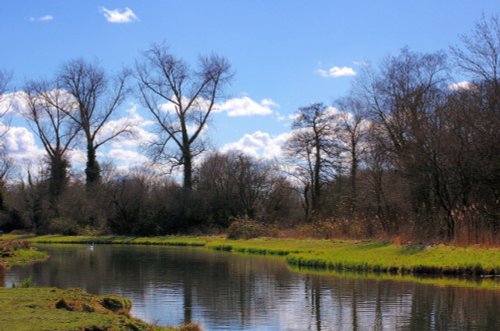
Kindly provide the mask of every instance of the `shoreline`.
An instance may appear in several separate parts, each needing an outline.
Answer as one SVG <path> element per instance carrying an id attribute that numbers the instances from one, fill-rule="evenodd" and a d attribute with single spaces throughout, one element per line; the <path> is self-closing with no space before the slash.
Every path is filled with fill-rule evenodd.
<path id="1" fill-rule="evenodd" d="M 0 309 L 2 313 L 0 317 L 0 329 L 13 331 L 30 330 L 117 330 L 144 331 L 149 330 L 168 331 L 201 330 L 198 326 L 193 324 L 179 327 L 159 326 L 145 322 L 130 315 L 132 304 L 130 300 L 120 295 L 96 295 L 90 294 L 80 289 L 61 289 L 55 288 L 33 287 L 30 277 L 14 287 L 10 288 L 5 287 L 5 272 L 9 267 L 30 264 L 45 260 L 49 257 L 47 253 L 33 248 L 15 248 L 8 256 L 0 255 Z M 0 235 L 0 241 L 20 240 L 22 238 L 5 238 Z"/>
<path id="2" fill-rule="evenodd" d="M 459 286 L 464 277 L 470 279 L 463 282 L 464 287 L 478 287 L 476 283 L 483 283 L 480 288 L 500 289 L 499 277 L 500 271 L 500 248 L 460 247 L 448 245 L 425 246 L 419 245 L 398 246 L 388 242 L 374 241 L 332 240 L 261 238 L 244 240 L 229 240 L 222 237 L 210 236 L 174 236 L 152 237 L 100 236 L 69 236 L 47 235 L 24 238 L 34 243 L 47 244 L 108 244 L 185 246 L 237 253 L 260 255 L 274 255 L 284 258 L 290 269 L 315 272 L 338 274 L 346 273 L 380 275 L 384 278 L 392 276 L 397 280 L 404 278 L 411 281 L 419 277 L 426 278 L 426 283 L 433 284 L 428 276 L 440 277 L 436 285 L 447 283 L 453 286 Z M 443 282 L 442 278 L 447 278 L 450 282 Z"/>

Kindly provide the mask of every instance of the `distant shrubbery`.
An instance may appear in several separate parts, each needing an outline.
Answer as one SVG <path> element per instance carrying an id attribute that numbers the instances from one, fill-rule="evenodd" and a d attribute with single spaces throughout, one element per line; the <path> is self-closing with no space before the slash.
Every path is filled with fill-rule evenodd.
<path id="1" fill-rule="evenodd" d="M 226 234 L 228 239 L 250 239 L 254 238 L 267 236 L 268 237 L 277 236 L 277 231 L 271 227 L 245 217 L 246 218 L 232 218 L 231 223 L 227 230 Z"/>

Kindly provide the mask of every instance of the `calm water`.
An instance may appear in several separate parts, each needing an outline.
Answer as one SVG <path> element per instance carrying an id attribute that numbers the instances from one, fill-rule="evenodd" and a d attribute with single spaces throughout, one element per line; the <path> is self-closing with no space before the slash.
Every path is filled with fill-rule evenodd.
<path id="1" fill-rule="evenodd" d="M 133 300 L 132 314 L 144 320 L 162 325 L 174 325 L 190 321 L 200 323 L 205 330 L 439 330 L 500 330 L 500 291 L 492 291 L 422 285 L 404 282 L 341 278 L 330 276 L 318 276 L 295 273 L 288 270 L 283 260 L 266 257 L 244 256 L 192 248 L 175 248 L 152 246 L 98 246 L 92 251 L 84 245 L 42 246 L 52 256 L 48 261 L 25 267 L 13 267 L 3 277 L 3 281 L 8 287 L 31 275 L 36 286 L 80 287 L 92 293 L 118 293 Z"/>

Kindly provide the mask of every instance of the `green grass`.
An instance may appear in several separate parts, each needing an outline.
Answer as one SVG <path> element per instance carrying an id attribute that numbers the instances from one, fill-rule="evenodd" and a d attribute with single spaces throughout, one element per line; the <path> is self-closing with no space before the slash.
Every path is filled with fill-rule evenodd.
<path id="1" fill-rule="evenodd" d="M 8 239 L 10 240 L 4 240 L 4 236 L 0 236 L 0 264 L 9 266 L 10 265 L 21 265 L 43 260 L 49 256 L 45 252 L 30 248 L 31 244 L 28 242 L 20 240 Z"/>
<path id="2" fill-rule="evenodd" d="M 207 247 L 220 250 L 257 254 L 285 255 L 288 263 L 293 266 L 352 271 L 362 271 L 385 272 L 403 274 L 407 273 L 473 275 L 492 275 L 500 273 L 500 248 L 460 247 L 441 245 L 427 247 L 423 246 L 399 246 L 386 242 L 377 242 L 373 241 L 365 242 L 342 240 L 333 241 L 329 240 L 313 240 L 271 239 L 261 238 L 250 240 L 215 240 L 207 243 Z"/>
<path id="3" fill-rule="evenodd" d="M 49 256 L 45 252 L 37 250 L 31 249 L 29 250 L 17 250 L 12 257 L 0 257 L 0 261 L 6 262 L 8 266 L 16 265 L 20 265 L 29 264 L 33 262 L 45 260 Z"/>
<path id="4" fill-rule="evenodd" d="M 53 288 L 15 288 L 11 289 L 0 289 L 0 330 L 18 331 L 25 330 L 51 330 L 55 331 L 62 330 L 68 331 L 73 330 L 132 330 L 136 331 L 145 330 L 179 330 L 175 328 L 153 326 L 129 316 L 129 312 L 131 305 L 130 301 L 119 296 L 114 295 L 102 296 L 91 295 L 81 290 L 75 289 L 62 290 Z"/>
<path id="5" fill-rule="evenodd" d="M 443 275 L 428 276 L 408 274 L 397 274 L 383 273 L 365 272 L 339 271 L 334 270 L 313 268 L 301 267 L 293 266 L 289 265 L 289 269 L 294 272 L 306 274 L 311 274 L 323 276 L 332 276 L 337 278 L 354 279 L 368 279 L 378 281 L 394 281 L 414 283 L 443 287 L 449 286 L 490 290 L 500 290 L 500 282 L 492 277 L 483 278 L 473 277 L 450 277 Z"/>
<path id="6" fill-rule="evenodd" d="M 389 275 L 465 275 L 488 276 L 500 274 L 500 248 L 466 247 L 459 247 L 446 245 L 424 246 L 419 245 L 407 246 L 398 246 L 388 242 L 374 241 L 330 240 L 301 240 L 295 239 L 261 238 L 246 240 L 228 240 L 221 237 L 170 236 L 162 237 L 139 237 L 105 236 L 95 237 L 50 235 L 28 238 L 31 242 L 46 243 L 80 243 L 117 244 L 166 245 L 204 247 L 210 249 L 248 254 L 257 254 L 283 256 L 289 265 L 298 268 L 305 268 L 336 272 L 366 272 L 378 274 L 383 273 Z M 497 282 L 491 282 L 488 287 L 498 289 Z M 479 282 L 474 281 L 465 286 L 471 286 Z M 428 283 L 433 283 L 431 278 Z M 457 278 L 460 283 L 464 282 Z"/>
<path id="7" fill-rule="evenodd" d="M 26 239 L 32 242 L 39 243 L 68 243 L 77 244 L 84 243 L 88 244 L 92 243 L 97 244 L 119 244 L 142 245 L 156 245 L 179 246 L 204 246 L 215 237 L 176 236 L 152 237 L 111 236 L 73 236 L 51 235 L 46 235 L 44 236 L 27 237 Z"/>

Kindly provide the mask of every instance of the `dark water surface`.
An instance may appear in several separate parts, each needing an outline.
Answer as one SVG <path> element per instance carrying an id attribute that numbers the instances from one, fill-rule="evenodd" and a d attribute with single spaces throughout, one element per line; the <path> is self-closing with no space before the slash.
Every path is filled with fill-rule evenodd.
<path id="1" fill-rule="evenodd" d="M 92 293 L 118 293 L 133 300 L 133 315 L 149 322 L 164 325 L 177 325 L 183 322 L 193 321 L 201 324 L 205 330 L 363 330 L 500 330 L 500 291 L 424 285 L 407 282 L 299 274 L 288 270 L 283 259 L 277 258 L 239 255 L 194 248 L 176 248 L 153 246 L 115 246 L 109 245 L 95 246 L 94 251 L 83 245 L 43 245 L 43 249 L 49 252 L 51 257 L 48 261 L 28 266 L 11 268 L 4 277 L 7 287 L 31 275 L 36 286 L 78 287 Z"/>

